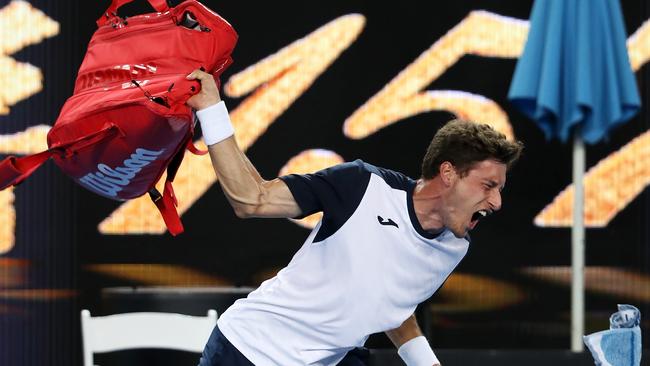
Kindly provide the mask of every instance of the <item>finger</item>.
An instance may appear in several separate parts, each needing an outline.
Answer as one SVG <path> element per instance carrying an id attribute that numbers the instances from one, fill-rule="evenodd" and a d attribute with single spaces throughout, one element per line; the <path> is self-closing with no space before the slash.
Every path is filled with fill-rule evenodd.
<path id="1" fill-rule="evenodd" d="M 203 80 L 208 74 L 203 71 L 199 69 L 196 69 L 186 77 L 187 79 L 192 80 Z"/>

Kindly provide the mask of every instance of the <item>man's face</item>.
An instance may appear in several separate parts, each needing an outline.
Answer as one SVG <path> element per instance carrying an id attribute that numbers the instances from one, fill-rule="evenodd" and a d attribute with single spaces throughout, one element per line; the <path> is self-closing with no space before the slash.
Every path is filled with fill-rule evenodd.
<path id="1" fill-rule="evenodd" d="M 501 205 L 501 191 L 505 185 L 507 168 L 505 164 L 492 160 L 485 160 L 475 164 L 462 178 L 456 171 L 452 180 L 449 192 L 445 200 L 445 209 L 443 213 L 444 225 L 458 238 L 465 237 L 470 230 L 474 229 L 480 219 L 500 209 Z"/>

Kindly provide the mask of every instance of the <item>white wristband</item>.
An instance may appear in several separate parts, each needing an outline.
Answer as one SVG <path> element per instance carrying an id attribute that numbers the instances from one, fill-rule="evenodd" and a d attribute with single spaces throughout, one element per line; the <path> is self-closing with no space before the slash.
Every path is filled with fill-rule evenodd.
<path id="1" fill-rule="evenodd" d="M 428 342 L 424 336 L 419 336 L 410 340 L 398 348 L 398 353 L 407 366 L 431 366 L 439 363 L 439 361 L 435 355 Z"/>
<path id="2" fill-rule="evenodd" d="M 228 112 L 224 102 L 220 101 L 221 102 L 195 112 L 200 122 L 204 141 L 207 146 L 213 145 L 226 139 L 234 134 L 234 129 L 231 123 Z"/>

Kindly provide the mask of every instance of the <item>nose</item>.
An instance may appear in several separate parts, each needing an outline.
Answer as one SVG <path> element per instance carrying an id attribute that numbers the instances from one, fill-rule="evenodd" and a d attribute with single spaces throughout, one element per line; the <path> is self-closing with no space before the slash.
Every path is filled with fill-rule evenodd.
<path id="1" fill-rule="evenodd" d="M 501 192 L 497 189 L 493 189 L 488 199 L 488 203 L 493 211 L 496 211 L 500 209 L 502 204 Z"/>

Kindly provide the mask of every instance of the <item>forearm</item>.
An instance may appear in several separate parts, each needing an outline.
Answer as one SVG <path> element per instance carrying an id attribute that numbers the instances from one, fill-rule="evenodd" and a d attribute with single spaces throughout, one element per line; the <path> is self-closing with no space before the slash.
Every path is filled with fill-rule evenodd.
<path id="1" fill-rule="evenodd" d="M 278 179 L 267 181 L 262 178 L 256 169 L 239 147 L 232 132 L 232 127 L 224 104 L 216 104 L 196 112 L 204 129 L 204 138 L 208 147 L 213 167 L 224 193 L 238 217 L 293 217 L 299 215 L 300 211 L 286 185 Z"/>
<path id="2" fill-rule="evenodd" d="M 198 80 L 202 83 L 200 92 L 189 99 L 186 103 L 196 110 L 201 126 L 204 140 L 209 150 L 212 163 L 217 177 L 228 200 L 239 217 L 294 217 L 299 215 L 301 211 L 288 188 L 280 179 L 265 181 L 238 146 L 234 136 L 234 129 L 232 125 L 225 105 L 221 100 L 216 84 L 212 76 L 201 70 L 195 70 L 186 77 L 191 80 Z"/>
<path id="3" fill-rule="evenodd" d="M 400 356 L 408 366 L 440 366 L 439 361 L 431 349 L 426 339 L 423 335 L 417 323 L 415 316 L 411 315 L 400 327 L 386 332 L 389 338 L 396 347 Z"/>
<path id="4" fill-rule="evenodd" d="M 256 169 L 250 162 L 243 152 L 238 148 L 234 135 L 221 142 L 209 146 L 209 153 L 215 173 L 226 197 L 239 216 L 243 216 L 243 212 L 249 211 L 248 207 L 253 207 L 259 204 L 264 200 L 262 185 L 264 181 Z"/>
<path id="5" fill-rule="evenodd" d="M 411 315 L 408 319 L 403 322 L 401 326 L 395 329 L 386 332 L 386 334 L 393 344 L 398 348 L 408 341 L 414 338 L 423 335 L 418 325 L 416 320 L 415 315 Z"/>

